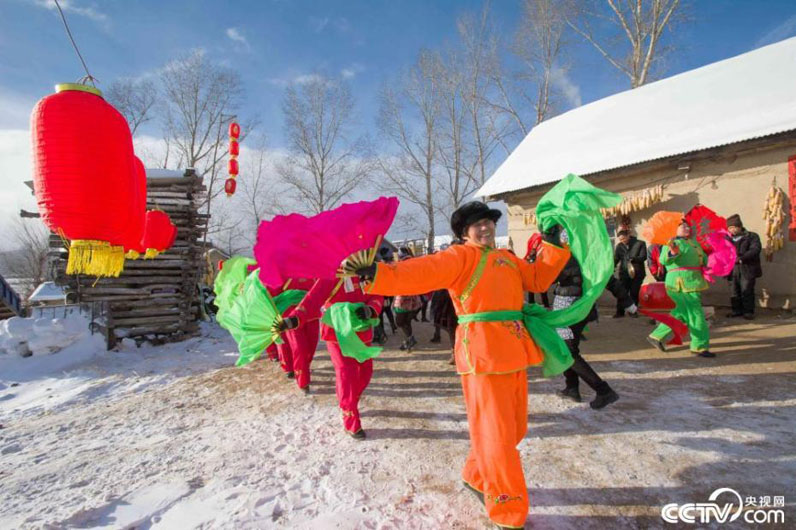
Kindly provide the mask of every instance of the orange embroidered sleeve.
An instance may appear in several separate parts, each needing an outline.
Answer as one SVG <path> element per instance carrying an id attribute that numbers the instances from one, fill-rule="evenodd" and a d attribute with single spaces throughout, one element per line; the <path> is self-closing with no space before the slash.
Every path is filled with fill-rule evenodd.
<path id="1" fill-rule="evenodd" d="M 523 284 L 523 290 L 533 292 L 544 292 L 548 290 L 550 286 L 554 282 L 569 259 L 571 254 L 569 250 L 549 244 L 545 242 L 538 251 L 536 260 L 532 263 L 528 263 L 527 261 L 517 258 L 520 268 Z"/>
<path id="2" fill-rule="evenodd" d="M 436 290 L 450 287 L 460 276 L 465 264 L 456 248 L 452 248 L 430 255 L 390 264 L 378 263 L 376 275 L 368 289 L 370 293 L 386 295 L 420 295 Z"/>

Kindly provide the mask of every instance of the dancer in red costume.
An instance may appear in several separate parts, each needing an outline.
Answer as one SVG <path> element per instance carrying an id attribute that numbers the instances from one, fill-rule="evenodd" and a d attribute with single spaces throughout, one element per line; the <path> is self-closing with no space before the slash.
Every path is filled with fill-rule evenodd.
<path id="1" fill-rule="evenodd" d="M 316 320 L 308 323 L 300 329 L 288 330 L 284 333 L 284 343 L 276 346 L 281 367 L 289 378 L 295 378 L 298 388 L 308 394 L 310 390 L 311 375 L 310 366 L 316 350 L 319 339 L 319 322 Z M 267 285 L 268 292 L 273 298 L 289 290 L 295 289 L 309 292 L 314 284 L 314 280 L 302 278 L 288 279 L 282 286 L 275 288 Z M 283 314 L 288 315 L 296 306 L 287 307 Z"/>
<path id="2" fill-rule="evenodd" d="M 344 356 L 341 352 L 334 329 L 321 323 L 321 337 L 326 343 L 336 373 L 336 392 L 346 432 L 356 439 L 360 440 L 365 438 L 365 432 L 362 428 L 358 406 L 360 397 L 369 383 L 373 372 L 373 360 L 368 360 L 361 363 L 353 358 Z M 300 330 L 319 319 L 322 312 L 338 302 L 365 303 L 359 316 L 364 319 L 376 318 L 382 310 L 383 296 L 364 294 L 357 278 L 350 278 L 340 282 L 333 280 L 318 280 L 299 305 L 291 312 L 287 313 L 284 324 L 286 330 Z M 371 344 L 374 330 L 370 329 L 357 335 L 367 345 Z"/>

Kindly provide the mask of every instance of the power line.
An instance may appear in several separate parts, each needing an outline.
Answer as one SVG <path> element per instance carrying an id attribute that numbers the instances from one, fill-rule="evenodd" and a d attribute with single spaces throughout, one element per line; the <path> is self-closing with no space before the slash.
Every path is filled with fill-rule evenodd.
<path id="1" fill-rule="evenodd" d="M 88 81 L 96 88 L 96 86 L 94 82 L 96 78 L 91 75 L 85 62 L 73 37 L 60 4 L 58 0 L 53 0 L 58 10 L 67 34 L 72 44 L 74 49 L 80 60 L 86 73 L 86 76 L 80 80 L 81 82 Z"/>

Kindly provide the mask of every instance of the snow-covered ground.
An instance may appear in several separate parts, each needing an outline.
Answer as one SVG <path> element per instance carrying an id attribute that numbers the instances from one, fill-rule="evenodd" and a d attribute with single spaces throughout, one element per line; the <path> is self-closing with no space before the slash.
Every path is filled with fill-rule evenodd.
<path id="1" fill-rule="evenodd" d="M 360 406 L 368 439 L 358 443 L 343 434 L 334 396 L 334 374 L 327 354 L 321 348 L 313 365 L 313 394 L 303 396 L 272 362 L 259 361 L 245 368 L 234 368 L 235 344 L 217 326 L 204 326 L 201 337 L 159 347 L 124 345 L 117 351 L 104 352 L 97 338 L 78 334 L 73 343 L 53 355 L 39 349 L 29 358 L 0 353 L 0 528 L 305 528 L 310 529 L 485 528 L 489 524 L 475 498 L 461 487 L 459 472 L 468 447 L 466 418 L 457 376 L 446 362 L 448 353 L 428 343 L 430 328 L 418 325 L 422 348 L 408 355 L 397 350 L 397 337 L 377 361 L 374 377 Z M 732 487 L 745 496 L 785 496 L 788 523 L 794 520 L 796 394 L 792 385 L 796 366 L 796 321 L 771 318 L 730 326 L 728 322 L 713 330 L 717 360 L 695 358 L 682 349 L 664 355 L 647 347 L 643 337 L 650 329 L 644 320 L 603 321 L 591 329 L 582 349 L 593 365 L 623 396 L 617 404 L 600 412 L 556 397 L 561 380 L 544 380 L 532 371 L 528 437 L 520 444 L 531 498 L 530 528 L 663 528 L 659 510 L 667 503 L 703 502 L 718 487 Z M 62 323 L 61 337 L 67 337 L 71 324 Z"/>

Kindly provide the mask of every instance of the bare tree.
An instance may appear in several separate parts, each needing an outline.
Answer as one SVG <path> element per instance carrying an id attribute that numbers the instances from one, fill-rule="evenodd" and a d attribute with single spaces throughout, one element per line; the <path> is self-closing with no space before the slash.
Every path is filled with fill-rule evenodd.
<path id="1" fill-rule="evenodd" d="M 157 91 L 155 85 L 151 80 L 123 78 L 115 81 L 105 93 L 106 100 L 118 110 L 126 119 L 130 127 L 131 133 L 134 137 L 139 126 L 151 120 L 150 112 L 157 101 Z"/>
<path id="2" fill-rule="evenodd" d="M 605 13 L 606 9 L 584 8 L 581 20 L 569 19 L 568 24 L 592 45 L 610 64 L 629 78 L 632 88 L 639 87 L 648 81 L 653 68 L 668 50 L 660 44 L 665 29 L 670 28 L 682 13 L 682 5 L 680 0 L 628 0 L 624 3 L 620 0 L 604 0 L 607 5 L 608 17 Z M 590 19 L 607 20 L 615 27 L 622 40 L 626 39 L 626 45 L 617 47 L 612 45 L 616 38 L 600 38 L 589 23 Z"/>
<path id="3" fill-rule="evenodd" d="M 394 192 L 423 211 L 426 218 L 428 249 L 433 248 L 436 231 L 435 223 L 438 212 L 436 197 L 439 186 L 436 177 L 436 168 L 438 153 L 438 140 L 442 103 L 440 74 L 442 70 L 440 55 L 434 51 L 422 50 L 415 63 L 395 85 L 386 84 L 382 91 L 378 122 L 379 130 L 394 148 L 394 152 L 379 159 L 379 167 Z"/>
<path id="4" fill-rule="evenodd" d="M 522 62 L 524 69 L 518 73 L 518 79 L 531 90 L 522 91 L 522 97 L 535 111 L 534 124 L 539 124 L 556 112 L 557 95 L 555 83 L 556 77 L 564 74 L 566 69 L 561 60 L 562 51 L 565 45 L 564 36 L 567 18 L 572 9 L 572 3 L 565 0 L 525 0 L 523 4 L 523 15 L 512 46 L 512 51 Z"/>
<path id="5" fill-rule="evenodd" d="M 475 180 L 482 186 L 486 179 L 489 160 L 495 150 L 500 144 L 508 129 L 488 100 L 494 89 L 492 78 L 499 69 L 499 40 L 490 16 L 490 5 L 488 2 L 478 15 L 469 14 L 461 15 L 457 21 L 457 28 L 462 48 L 462 91 L 469 119 L 470 139 L 476 158 L 476 169 Z"/>
<path id="6" fill-rule="evenodd" d="M 442 61 L 438 63 L 439 71 L 433 74 L 439 78 L 440 116 L 436 142 L 440 171 L 444 176 L 439 178 L 442 188 L 448 197 L 449 204 L 444 205 L 452 210 L 458 208 L 468 196 L 477 189 L 479 180 L 474 176 L 482 160 L 480 151 L 478 131 L 475 126 L 479 122 L 473 119 L 473 110 L 471 96 L 471 81 L 464 57 L 454 50 L 449 50 Z"/>
<path id="7" fill-rule="evenodd" d="M 227 137 L 226 126 L 235 119 L 242 97 L 241 79 L 237 72 L 213 62 L 200 50 L 196 50 L 170 62 L 162 69 L 161 78 L 164 125 L 167 149 L 164 165 L 168 165 L 168 157 L 176 157 L 179 165 L 196 168 L 206 179 L 207 195 L 205 205 L 207 214 L 211 214 L 214 199 L 224 193 L 222 163 L 227 157 Z M 212 215 L 202 238 L 205 245 L 209 234 L 217 235 L 232 228 L 220 215 Z M 255 127 L 255 119 L 242 125 L 244 136 Z"/>
<path id="8" fill-rule="evenodd" d="M 3 254 L 3 264 L 4 274 L 16 279 L 21 287 L 21 297 L 26 300 L 37 286 L 48 278 L 48 264 L 47 257 L 49 232 L 39 219 L 23 219 L 15 216 L 10 225 L 9 234 L 10 238 L 9 245 L 13 250 Z"/>
<path id="9" fill-rule="evenodd" d="M 282 106 L 285 120 L 285 130 L 289 145 L 289 154 L 286 160 L 277 166 L 279 174 L 295 193 L 306 211 L 317 213 L 335 207 L 355 189 L 365 183 L 371 168 L 365 153 L 365 143 L 363 139 L 350 139 L 349 135 L 354 121 L 354 102 L 347 84 L 340 80 L 334 80 L 317 76 L 310 81 L 300 86 L 293 85 L 287 88 Z"/>
<path id="10" fill-rule="evenodd" d="M 241 213 L 245 214 L 247 225 L 253 226 L 254 233 L 266 217 L 286 213 L 285 203 L 279 185 L 273 162 L 268 159 L 267 144 L 264 136 L 259 136 L 254 142 L 254 146 L 246 151 L 246 157 L 242 169 L 244 177 L 239 180 L 237 193 L 240 197 Z"/>

